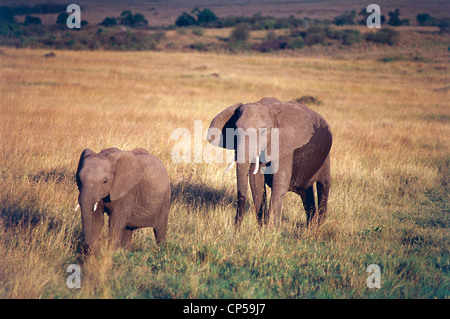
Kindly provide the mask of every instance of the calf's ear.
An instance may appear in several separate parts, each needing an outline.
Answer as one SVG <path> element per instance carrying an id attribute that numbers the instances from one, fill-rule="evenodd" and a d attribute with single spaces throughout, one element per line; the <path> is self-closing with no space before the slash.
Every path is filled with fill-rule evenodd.
<path id="1" fill-rule="evenodd" d="M 81 182 L 80 177 L 79 175 L 82 168 L 83 168 L 85 159 L 90 156 L 95 155 L 95 152 L 88 148 L 87 148 L 81 153 L 78 165 L 76 175 L 76 180 L 79 191 L 81 188 Z"/>

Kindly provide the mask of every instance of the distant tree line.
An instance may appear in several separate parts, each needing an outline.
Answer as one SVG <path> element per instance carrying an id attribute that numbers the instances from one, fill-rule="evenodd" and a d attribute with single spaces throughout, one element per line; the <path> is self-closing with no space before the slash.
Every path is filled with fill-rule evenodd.
<path id="1" fill-rule="evenodd" d="M 447 32 L 446 33 L 450 32 L 450 18 L 447 18 L 437 19 L 433 17 L 426 13 L 422 13 L 417 15 L 417 21 L 420 26 L 435 26 L 439 27 L 441 33 Z"/>
<path id="2" fill-rule="evenodd" d="M 244 23 L 248 24 L 252 30 L 285 29 L 303 27 L 309 27 L 315 25 L 327 25 L 334 24 L 339 26 L 348 25 L 365 25 L 368 17 L 371 13 L 367 12 L 366 8 L 362 8 L 357 15 L 357 10 L 347 11 L 331 20 L 326 19 L 320 20 L 307 17 L 300 18 L 292 16 L 278 18 L 270 16 L 263 16 L 260 12 L 251 16 L 229 16 L 218 18 L 213 11 L 207 8 L 203 9 L 194 8 L 191 12 L 191 14 L 184 12 L 176 19 L 175 24 L 177 27 L 200 26 L 207 28 L 218 28 L 233 27 L 239 24 Z M 394 27 L 399 26 L 406 26 L 410 24 L 409 19 L 402 19 L 400 9 L 396 9 L 393 11 L 388 12 L 388 19 L 383 15 L 380 16 L 381 24 L 386 24 Z M 419 25 L 439 26 L 449 22 L 449 18 L 439 19 L 435 19 L 428 14 L 424 13 L 417 15 L 417 21 Z"/>
<path id="3" fill-rule="evenodd" d="M 284 35 L 277 37 L 273 35 L 258 43 L 253 44 L 252 48 L 250 49 L 262 52 L 266 52 L 287 49 L 300 49 L 306 46 L 323 45 L 327 45 L 333 43 L 337 43 L 341 45 L 347 46 L 364 41 L 374 42 L 381 44 L 394 45 L 398 43 L 399 37 L 399 32 L 391 28 L 386 27 L 378 30 L 372 33 L 368 33 L 364 36 L 358 29 L 335 29 L 330 26 L 317 25 L 307 28 L 306 30 L 292 29 L 289 35 Z"/>
<path id="4" fill-rule="evenodd" d="M 227 16 L 219 19 L 214 13 L 214 12 L 207 8 L 202 10 L 196 8 L 192 10 L 191 14 L 184 12 L 176 19 L 175 24 L 177 27 L 200 26 L 207 28 L 224 28 L 233 27 L 239 24 L 245 23 L 245 24 L 249 25 L 251 30 L 283 29 L 294 27 L 304 27 L 320 21 L 318 20 L 312 20 L 308 18 L 297 18 L 292 15 L 286 18 L 277 18 L 270 16 L 263 16 L 260 12 L 251 16 Z M 323 20 L 319 22 L 331 23 L 330 21 L 326 22 Z"/>
<path id="5" fill-rule="evenodd" d="M 196 25 L 200 25 L 205 26 L 203 25 L 211 24 L 220 19 L 215 15 L 213 11 L 207 8 L 200 10 L 199 8 L 195 8 L 191 11 L 192 15 L 188 13 L 184 12 L 179 16 L 175 22 L 176 26 L 181 27 Z"/>
<path id="6" fill-rule="evenodd" d="M 145 18 L 143 14 L 139 13 L 133 14 L 130 10 L 126 10 L 121 13 L 119 17 L 107 17 L 99 24 L 107 27 L 111 26 L 115 26 L 119 24 L 122 25 L 130 27 L 143 27 L 148 25 L 148 21 Z"/>
<path id="7" fill-rule="evenodd" d="M 200 26 L 206 28 L 220 28 L 233 27 L 239 24 L 245 23 L 249 25 L 251 30 L 291 29 L 294 28 L 307 28 L 316 25 L 329 25 L 334 24 L 339 26 L 352 25 L 364 25 L 370 13 L 366 12 L 366 8 L 362 8 L 359 13 L 355 10 L 345 12 L 331 20 L 327 19 L 312 19 L 308 17 L 299 18 L 292 15 L 288 17 L 281 17 L 263 16 L 260 12 L 251 16 L 228 16 L 219 18 L 211 9 L 207 8 L 200 9 L 196 7 L 190 13 L 184 12 L 176 19 L 175 24 L 167 28 L 179 27 Z M 38 25 L 43 23 L 39 17 L 33 17 L 32 14 L 50 14 L 59 13 L 56 24 L 64 24 L 67 18 L 66 4 L 42 3 L 44 4 L 9 6 L 0 6 L 0 23 L 15 23 L 15 15 L 26 15 L 24 25 Z M 117 17 L 107 17 L 99 24 L 106 27 L 121 25 L 134 28 L 143 28 L 148 27 L 148 23 L 143 14 L 139 13 L 134 14 L 129 10 L 125 10 Z M 426 13 L 421 13 L 416 16 L 417 23 L 421 26 L 435 26 L 439 27 L 441 32 L 448 32 L 449 22 L 450 18 L 436 19 Z M 381 15 L 381 23 L 396 27 L 410 24 L 409 20 L 400 18 L 400 9 L 396 9 L 388 13 L 388 19 L 383 15 Z M 87 21 L 83 23 L 86 25 Z"/>
<path id="8" fill-rule="evenodd" d="M 190 13 L 184 12 L 176 19 L 175 24 L 167 27 L 150 27 L 143 14 L 125 10 L 117 17 L 107 17 L 98 25 L 80 29 L 68 30 L 66 26 L 68 15 L 65 5 L 37 4 L 33 6 L 26 5 L 13 7 L 0 6 L 0 44 L 22 46 L 39 46 L 56 48 L 75 49 L 147 50 L 156 49 L 157 44 L 166 36 L 163 30 L 176 28 L 181 32 L 184 27 L 191 27 L 192 34 L 202 37 L 204 28 L 233 28 L 228 38 L 223 38 L 219 44 L 208 45 L 198 41 L 188 47 L 202 51 L 216 48 L 234 51 L 245 50 L 254 50 L 264 52 L 287 49 L 300 49 L 306 46 L 339 44 L 346 46 L 363 41 L 368 41 L 382 44 L 393 45 L 398 44 L 399 34 L 393 27 L 409 25 L 409 21 L 401 18 L 399 9 L 389 12 L 388 19 L 381 15 L 381 22 L 387 26 L 364 35 L 356 28 L 334 29 L 331 25 L 348 26 L 365 24 L 369 14 L 364 7 L 357 15 L 355 10 L 345 12 L 331 20 L 321 20 L 305 17 L 301 18 L 292 16 L 277 18 L 259 13 L 249 16 L 229 16 L 220 18 L 209 8 L 194 8 Z M 426 13 L 417 15 L 417 23 L 422 26 L 438 26 L 441 32 L 449 32 L 449 18 L 436 19 Z M 51 26 L 43 26 L 40 18 L 31 14 L 58 13 L 55 24 Z M 251 30 L 268 30 L 267 35 L 264 39 L 249 41 Z M 272 30 L 287 29 L 291 32 L 278 36 Z M 17 23 L 14 16 L 19 15 L 26 15 L 23 23 Z M 87 25 L 88 21 L 81 21 L 82 27 Z M 147 32 L 150 28 L 158 31 L 153 33 Z M 127 28 L 117 28 L 123 25 Z"/>
<path id="9" fill-rule="evenodd" d="M 20 5 L 12 7 L 4 6 L 0 6 L 0 21 L 14 22 L 14 15 L 45 14 L 49 14 L 58 13 L 66 10 L 67 5 L 65 4 L 43 3 L 45 4 L 37 4 L 33 6 L 25 5 Z"/>

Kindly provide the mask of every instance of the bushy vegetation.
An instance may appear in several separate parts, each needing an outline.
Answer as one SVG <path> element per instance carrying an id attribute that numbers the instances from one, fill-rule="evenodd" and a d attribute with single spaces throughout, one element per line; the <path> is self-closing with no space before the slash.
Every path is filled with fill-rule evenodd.
<path id="1" fill-rule="evenodd" d="M 391 46 L 392 46 L 398 43 L 399 39 L 399 32 L 391 28 L 382 28 L 374 32 L 366 34 L 366 41 L 369 41 L 381 44 L 387 44 Z"/>
<path id="2" fill-rule="evenodd" d="M 266 52 L 289 49 L 296 50 L 315 45 L 330 46 L 349 46 L 365 41 L 393 46 L 398 44 L 400 35 L 395 29 L 384 27 L 380 30 L 371 30 L 366 34 L 362 34 L 360 30 L 351 26 L 365 23 L 368 15 L 365 8 L 358 13 L 354 10 L 345 12 L 331 20 L 319 20 L 306 17 L 300 18 L 292 16 L 286 17 L 277 17 L 265 16 L 259 13 L 251 16 L 233 16 L 219 17 L 209 8 L 195 8 L 189 13 L 183 12 L 171 27 L 150 27 L 143 14 L 125 10 L 117 17 L 107 17 L 97 26 L 88 25 L 87 21 L 81 21 L 82 30 L 68 30 L 66 24 L 68 13 L 64 11 L 59 13 L 54 26 L 42 26 L 41 19 L 28 14 L 23 24 L 15 22 L 14 15 L 25 12 L 34 13 L 43 11 L 48 12 L 60 10 L 60 6 L 37 5 L 32 7 L 0 7 L 0 44 L 21 47 L 38 47 L 74 49 L 141 50 L 153 50 L 158 48 L 164 29 L 171 30 L 175 28 L 178 34 L 188 34 L 182 30 L 189 26 L 189 33 L 197 37 L 189 44 L 177 45 L 177 43 L 166 44 L 165 48 L 189 48 L 197 50 L 228 50 L 232 51 L 251 50 Z M 449 19 L 436 19 L 425 13 L 417 15 L 417 24 L 424 26 L 438 26 L 441 33 L 449 31 Z M 220 42 L 206 43 L 202 38 L 207 28 L 226 28 L 232 28 L 228 37 L 217 37 Z M 409 21 L 400 18 L 400 10 L 390 11 L 387 23 L 393 27 L 409 24 Z M 252 35 L 252 31 L 267 30 L 271 36 L 255 39 Z M 332 28 L 333 23 L 339 26 L 349 26 L 345 29 Z M 281 34 L 273 32 L 281 29 L 289 30 Z M 383 15 L 380 22 L 384 23 L 386 20 Z"/>
<path id="3" fill-rule="evenodd" d="M 416 19 L 419 25 L 424 26 L 435 26 L 439 27 L 440 31 L 440 33 L 446 33 L 450 32 L 450 18 L 447 18 L 437 19 L 433 17 L 426 13 L 422 13 L 417 15 Z"/>
<path id="4" fill-rule="evenodd" d="M 396 26 L 409 25 L 409 20 L 407 19 L 401 19 L 400 16 L 400 10 L 398 9 L 394 10 L 396 11 L 390 12 L 388 13 L 389 19 L 386 23 L 392 26 Z"/>
<path id="5" fill-rule="evenodd" d="M 194 8 L 191 13 L 193 14 L 192 16 L 191 14 L 184 12 L 179 16 L 175 22 L 175 24 L 179 27 L 183 27 L 195 25 L 205 25 L 217 20 L 218 19 L 211 9 L 206 8 L 202 10 L 198 9 L 199 8 Z M 194 17 L 193 15 L 197 16 L 197 18 Z"/>
<path id="6" fill-rule="evenodd" d="M 58 33 L 49 32 L 48 29 L 42 26 L 33 26 L 33 28 L 26 28 L 18 26 L 15 24 L 11 24 L 1 29 L 0 33 L 4 40 L 7 39 L 7 44 L 13 45 L 17 47 L 44 47 L 58 49 L 81 50 L 95 50 L 99 49 L 110 50 L 152 50 L 156 49 L 157 45 L 164 37 L 164 32 L 160 31 L 150 32 L 134 30 L 124 30 L 101 27 L 97 27 L 89 29 L 83 29 L 79 31 L 67 30 L 66 32 Z"/>
<path id="7" fill-rule="evenodd" d="M 304 47 L 305 46 L 305 42 L 303 38 L 300 36 L 295 36 L 297 37 L 293 37 L 288 41 L 287 46 L 288 49 L 300 49 Z"/>
<path id="8" fill-rule="evenodd" d="M 236 26 L 232 31 L 231 34 L 231 41 L 240 42 L 244 42 L 248 40 L 250 33 L 250 25 L 249 25 L 245 23 L 241 23 L 237 25 Z"/>
<path id="9" fill-rule="evenodd" d="M 129 10 L 124 10 L 119 17 L 107 17 L 99 24 L 106 27 L 115 26 L 119 24 L 129 27 L 136 28 L 147 26 L 148 22 L 145 18 L 143 14 L 139 13 L 134 14 Z"/>
<path id="10" fill-rule="evenodd" d="M 355 25 L 356 23 L 356 12 L 357 11 L 353 10 L 349 12 L 348 11 L 343 13 L 343 14 L 338 16 L 334 18 L 333 22 L 337 25 Z"/>
<path id="11" fill-rule="evenodd" d="M 198 25 L 207 28 L 225 28 L 234 27 L 239 24 L 245 24 L 249 25 L 251 30 L 262 30 L 285 29 L 302 27 L 316 23 L 331 23 L 327 20 L 312 20 L 308 18 L 297 18 L 293 16 L 290 16 L 286 18 L 277 18 L 270 16 L 264 16 L 260 13 L 255 14 L 252 16 L 228 16 L 219 18 L 209 9 L 200 10 L 196 7 L 193 11 L 197 16 L 197 18 L 190 14 L 183 12 L 177 19 L 175 23 L 177 26 L 182 27 L 194 25 Z"/>
<path id="12" fill-rule="evenodd" d="M 34 17 L 34 16 L 27 15 L 25 18 L 24 22 L 24 26 L 33 25 L 40 25 L 42 24 L 42 20 L 38 17 Z"/>
<path id="13" fill-rule="evenodd" d="M 42 4 L 35 4 L 34 6 L 24 5 L 19 5 L 11 7 L 7 6 L 0 6 L 0 22 L 3 21 L 14 22 L 15 15 L 23 15 L 28 14 L 26 15 L 37 14 L 49 14 L 58 13 L 62 12 L 66 10 L 67 5 L 63 4 L 46 3 Z"/>

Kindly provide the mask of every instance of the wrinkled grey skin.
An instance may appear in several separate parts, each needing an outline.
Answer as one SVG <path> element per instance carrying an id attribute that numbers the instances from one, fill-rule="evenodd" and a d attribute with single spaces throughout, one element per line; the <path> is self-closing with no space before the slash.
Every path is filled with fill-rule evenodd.
<path id="1" fill-rule="evenodd" d="M 85 254 L 97 250 L 97 241 L 103 226 L 104 213 L 109 214 L 109 235 L 112 247 L 115 248 L 120 245 L 130 248 L 133 229 L 144 227 L 153 227 L 156 243 L 165 242 L 170 202 L 170 187 L 167 172 L 160 160 L 143 149 L 135 149 L 131 151 L 122 151 L 116 148 L 103 149 L 99 154 L 85 148 L 80 157 L 76 177 L 79 193 L 78 202 L 81 208 L 82 225 L 84 241 L 83 248 Z"/>
<path id="2" fill-rule="evenodd" d="M 330 159 L 329 154 L 332 143 L 332 134 L 329 126 L 322 116 L 303 105 L 293 101 L 284 103 L 274 98 L 264 98 L 258 102 L 245 104 L 240 103 L 232 106 L 219 113 L 213 120 L 208 131 L 208 141 L 214 145 L 225 148 L 231 141 L 226 141 L 226 128 L 246 130 L 250 128 L 259 129 L 267 128 L 270 133 L 272 128 L 278 128 L 279 140 L 279 153 L 272 154 L 271 148 L 271 133 L 266 134 L 267 143 L 262 143 L 264 135 L 258 135 L 257 141 L 258 145 L 251 150 L 248 146 L 249 142 L 243 146 L 242 142 L 245 138 L 240 138 L 238 133 L 235 142 L 231 142 L 229 149 L 235 149 L 235 154 L 245 154 L 245 161 L 237 161 L 236 169 L 238 196 L 236 222 L 237 227 L 242 222 L 245 206 L 247 190 L 249 181 L 254 201 L 257 218 L 260 225 L 267 223 L 280 224 L 283 199 L 287 191 L 291 191 L 301 196 L 306 213 L 308 227 L 313 223 L 320 224 L 325 219 L 327 211 L 327 203 L 330 186 Z M 278 170 L 271 174 L 263 174 L 261 168 L 253 175 L 257 159 L 261 167 L 278 164 Z M 272 188 L 269 210 L 267 212 L 265 183 Z M 317 185 L 318 201 L 318 213 L 316 214 L 313 185 L 316 181 Z"/>

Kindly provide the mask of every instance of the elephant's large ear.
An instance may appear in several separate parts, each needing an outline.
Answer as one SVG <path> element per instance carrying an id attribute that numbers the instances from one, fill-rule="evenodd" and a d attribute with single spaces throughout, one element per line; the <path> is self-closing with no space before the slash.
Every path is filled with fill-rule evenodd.
<path id="1" fill-rule="evenodd" d="M 95 152 L 88 148 L 87 148 L 81 153 L 77 169 L 76 175 L 76 179 L 77 185 L 79 190 L 81 190 L 81 182 L 79 174 L 84 165 L 84 160 L 88 157 L 95 154 Z"/>
<path id="2" fill-rule="evenodd" d="M 294 103 L 285 103 L 280 107 L 280 111 L 276 115 L 275 124 L 278 129 L 279 139 L 279 157 L 283 156 L 303 146 L 309 142 L 314 132 L 314 120 L 312 111 L 311 111 L 304 106 Z M 276 154 L 272 154 L 277 158 Z"/>
<path id="3" fill-rule="evenodd" d="M 239 115 L 237 111 L 238 108 L 244 104 L 239 103 L 229 107 L 217 115 L 212 121 L 208 130 L 207 139 L 212 145 L 217 146 L 224 148 L 228 145 L 230 149 L 234 149 L 234 143 L 227 143 L 226 138 L 226 129 L 230 128 L 234 130 L 236 128 L 235 123 L 239 119 Z"/>
<path id="4" fill-rule="evenodd" d="M 126 195 L 135 186 L 140 182 L 143 176 L 144 165 L 139 159 L 137 155 L 136 155 L 131 152 L 121 152 L 116 163 L 115 168 L 115 174 L 113 183 L 111 189 L 110 194 L 110 198 L 112 202 Z M 114 155 L 118 155 L 116 152 Z"/>

